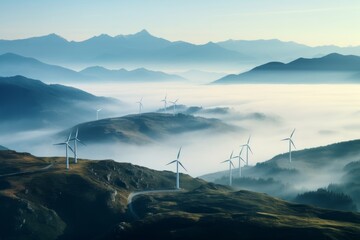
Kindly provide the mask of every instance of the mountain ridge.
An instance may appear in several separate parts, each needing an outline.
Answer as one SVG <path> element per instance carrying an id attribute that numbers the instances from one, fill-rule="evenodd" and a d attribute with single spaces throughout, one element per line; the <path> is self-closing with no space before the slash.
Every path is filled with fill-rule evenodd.
<path id="1" fill-rule="evenodd" d="M 360 74 L 360 57 L 355 55 L 343 55 L 336 53 L 332 53 L 323 57 L 315 58 L 299 58 L 288 63 L 276 62 L 270 62 L 256 67 L 248 71 L 237 75 L 235 74 L 228 75 L 213 82 L 214 84 L 249 83 L 358 83 L 360 79 L 356 79 L 356 74 Z"/>
<path id="2" fill-rule="evenodd" d="M 36 78 L 48 82 L 64 83 L 83 82 L 81 83 L 90 82 L 104 82 L 109 81 L 114 82 L 149 81 L 181 81 L 185 80 L 184 78 L 174 74 L 169 74 L 159 71 L 154 71 L 143 68 L 134 69 L 129 71 L 123 68 L 118 70 L 112 70 L 99 66 L 88 67 L 79 72 L 66 68 L 60 66 L 47 64 L 34 58 L 26 57 L 12 53 L 6 53 L 0 56 L 0 76 L 8 77 L 18 75 L 22 75 L 31 78 Z"/>

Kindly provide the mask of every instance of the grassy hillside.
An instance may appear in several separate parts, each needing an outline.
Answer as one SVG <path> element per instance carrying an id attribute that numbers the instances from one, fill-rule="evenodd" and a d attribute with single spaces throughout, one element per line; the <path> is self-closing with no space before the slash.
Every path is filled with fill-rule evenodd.
<path id="1" fill-rule="evenodd" d="M 305 194 L 301 200 L 301 202 L 312 204 L 326 208 L 339 209 L 360 209 L 360 185 L 359 181 L 360 177 L 358 168 L 360 157 L 360 140 L 354 140 L 352 141 L 342 142 L 320 147 L 295 151 L 292 154 L 292 163 L 289 162 L 287 153 L 278 155 L 267 161 L 251 166 L 243 168 L 243 177 L 238 179 L 237 170 L 234 175 L 233 186 L 237 189 L 245 189 L 253 191 L 262 192 L 287 200 L 293 201 L 299 201 L 298 194 Z M 223 171 L 201 176 L 202 179 L 224 185 L 228 185 L 228 171 Z M 349 197 L 348 201 L 337 201 L 335 197 L 334 204 L 320 204 L 324 201 L 318 201 L 317 198 L 326 199 L 333 196 L 330 192 L 327 197 L 317 190 L 323 188 L 331 192 Z M 353 202 L 357 207 L 352 206 Z"/>
<path id="2" fill-rule="evenodd" d="M 133 201 L 133 207 L 140 219 L 136 220 L 128 211 L 127 198 L 131 192 L 155 189 L 166 189 L 173 188 L 175 184 L 175 174 L 167 171 L 160 172 L 126 163 L 118 163 L 111 160 L 96 161 L 80 160 L 77 165 L 72 164 L 70 170 L 65 170 L 64 158 L 38 158 L 26 153 L 19 153 L 12 151 L 0 151 L 0 164 L 2 171 L 25 171 L 53 163 L 52 167 L 45 171 L 7 177 L 0 176 L 0 239 L 185 239 L 211 239 L 217 236 L 229 239 L 240 236 L 244 239 L 277 239 L 281 237 L 295 239 L 302 239 L 306 237 L 324 239 L 351 239 L 360 234 L 360 214 L 323 210 L 307 206 L 293 204 L 262 194 L 245 191 L 234 192 L 229 188 L 212 184 L 181 174 L 181 183 L 185 191 L 181 192 L 137 196 Z"/>
<path id="3" fill-rule="evenodd" d="M 228 125 L 217 119 L 211 119 L 182 114 L 172 115 L 174 114 L 154 113 L 145 113 L 139 114 L 129 115 L 117 118 L 112 118 L 89 122 L 74 126 L 74 129 L 78 128 L 81 133 L 81 138 L 85 143 L 113 142 L 119 141 L 128 143 L 143 144 L 149 143 L 167 137 L 178 134 L 203 130 L 208 130 L 213 132 L 228 131 L 236 128 L 236 127 Z M 67 135 L 69 131 L 62 132 L 63 138 Z"/>
<path id="4" fill-rule="evenodd" d="M 224 187 L 208 184 L 188 192 L 172 195 L 140 196 L 135 203 L 135 207 L 141 211 L 142 220 L 119 228 L 116 235 L 118 240 L 124 238 L 133 239 L 303 239 L 307 238 L 314 239 L 353 239 L 360 234 L 360 214 L 322 210 L 303 205 L 292 204 L 273 198 L 268 195 L 245 191 L 233 192 Z"/>

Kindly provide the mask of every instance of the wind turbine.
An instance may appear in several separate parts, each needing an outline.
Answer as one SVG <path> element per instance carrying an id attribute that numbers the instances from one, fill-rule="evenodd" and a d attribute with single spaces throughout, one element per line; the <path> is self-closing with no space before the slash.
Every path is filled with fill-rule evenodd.
<path id="1" fill-rule="evenodd" d="M 76 133 L 74 138 L 70 139 L 70 141 L 74 141 L 74 152 L 73 150 L 74 156 L 74 161 L 76 165 L 77 163 L 77 142 L 78 142 L 84 145 L 85 147 L 85 144 L 81 142 L 78 138 L 78 129 L 77 127 Z"/>
<path id="2" fill-rule="evenodd" d="M 282 139 L 281 141 L 289 141 L 289 161 L 291 164 L 292 156 L 292 146 L 296 149 L 295 145 L 292 139 L 294 133 L 296 129 L 294 129 L 291 134 L 289 138 Z"/>
<path id="3" fill-rule="evenodd" d="M 164 111 L 166 114 L 167 110 L 167 95 L 164 96 L 166 97 L 162 100 L 160 101 L 163 102 L 164 102 Z"/>
<path id="4" fill-rule="evenodd" d="M 182 148 L 181 146 L 180 148 L 177 155 L 177 159 L 172 161 L 166 165 L 169 165 L 173 163 L 176 163 L 176 188 L 179 189 L 180 189 L 179 178 L 179 165 L 186 171 L 187 171 L 180 161 L 179 160 L 180 155 Z"/>
<path id="5" fill-rule="evenodd" d="M 135 102 L 139 104 L 139 113 L 140 115 L 143 107 L 143 106 L 142 102 L 143 98 L 143 97 L 139 100 L 141 101 Z"/>
<path id="6" fill-rule="evenodd" d="M 61 143 L 53 144 L 56 145 L 65 145 L 66 155 L 66 169 L 69 169 L 69 163 L 68 148 L 73 152 L 74 152 L 74 151 L 69 144 L 70 139 L 72 134 L 72 132 L 70 132 L 70 134 L 66 141 Z"/>
<path id="7" fill-rule="evenodd" d="M 246 147 L 246 166 L 248 166 L 248 155 L 249 149 L 252 154 L 253 154 L 253 153 L 250 147 L 249 142 L 250 144 L 251 135 L 250 135 L 246 144 L 240 146 L 242 147 Z"/>
<path id="8" fill-rule="evenodd" d="M 236 168 L 235 167 L 233 163 L 232 162 L 233 157 L 234 159 L 233 154 L 233 152 L 232 152 L 229 158 L 229 159 L 226 160 L 220 163 L 224 163 L 229 162 L 229 186 L 232 186 L 232 167 Z"/>
<path id="9" fill-rule="evenodd" d="M 241 146 L 241 150 L 240 150 L 238 158 L 239 164 L 239 177 L 243 176 L 242 175 L 241 165 L 241 161 L 244 161 L 242 162 L 246 163 L 244 159 L 241 157 L 244 146 Z"/>
<path id="10" fill-rule="evenodd" d="M 99 118 L 99 112 L 103 109 L 99 108 L 101 109 L 97 109 L 96 112 L 96 120 L 100 119 Z"/>
<path id="11" fill-rule="evenodd" d="M 176 101 L 171 101 L 169 102 L 173 104 L 173 113 L 175 116 L 176 106 L 176 105 L 179 99 L 174 100 Z"/>

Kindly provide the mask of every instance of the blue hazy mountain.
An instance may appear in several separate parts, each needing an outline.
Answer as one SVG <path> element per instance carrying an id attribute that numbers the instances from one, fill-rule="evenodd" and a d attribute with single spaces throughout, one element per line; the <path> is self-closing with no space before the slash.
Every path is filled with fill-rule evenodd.
<path id="1" fill-rule="evenodd" d="M 26 57 L 11 53 L 7 53 L 0 56 L 0 76 L 7 77 L 18 75 L 25 76 L 31 78 L 42 79 L 52 81 L 58 81 L 58 82 L 70 80 L 86 80 L 86 78 L 77 72 L 66 68 L 54 65 L 50 65 L 37 60 L 37 59 Z"/>
<path id="2" fill-rule="evenodd" d="M 11 126 L 15 126 L 19 129 L 28 129 L 44 127 L 53 127 L 66 126 L 94 119 L 96 108 L 103 108 L 102 115 L 111 115 L 111 108 L 122 103 L 114 99 L 102 97 L 98 97 L 78 89 L 55 84 L 49 86 L 38 80 L 29 79 L 22 76 L 16 76 L 12 77 L 0 77 L 0 107 L 1 123 L 0 128 L 5 131 Z"/>
<path id="3" fill-rule="evenodd" d="M 179 76 L 156 71 L 152 71 L 144 68 L 137 69 L 130 71 L 124 69 L 116 70 L 111 70 L 101 67 L 90 67 L 78 72 L 60 66 L 50 65 L 33 58 L 24 57 L 13 53 L 7 53 L 0 56 L 0 76 L 7 77 L 18 75 L 25 76 L 31 78 L 40 79 L 47 82 L 58 82 L 62 83 L 78 81 L 84 82 L 105 81 L 181 81 L 186 79 Z"/>
<path id="4" fill-rule="evenodd" d="M 270 40 L 229 40 L 221 42 L 217 42 L 218 45 L 229 50 L 231 50 L 247 54 L 263 61 L 289 61 L 298 58 L 299 56 L 308 57 L 313 57 L 316 51 L 311 47 L 293 42 L 285 42 L 275 39 Z"/>
<path id="5" fill-rule="evenodd" d="M 0 146 L 0 151 L 9 150 L 9 149 L 1 145 Z"/>
<path id="6" fill-rule="evenodd" d="M 137 33 L 128 35 L 119 35 L 114 37 L 104 34 L 79 42 L 69 41 L 55 34 L 16 40 L 0 40 L 0 54 L 10 52 L 39 59 L 43 61 L 59 64 L 65 63 L 85 63 L 89 65 L 98 65 L 106 62 L 129 63 L 163 63 L 167 64 L 190 63 L 239 63 L 250 62 L 262 63 L 272 61 L 280 61 L 287 62 L 302 57 L 306 57 L 310 58 L 324 56 L 333 52 L 337 52 L 341 54 L 351 54 L 360 55 L 360 46 L 351 47 L 325 46 L 312 47 L 292 42 L 286 42 L 275 39 L 269 40 L 229 40 L 221 42 L 202 44 L 198 45 L 181 41 L 174 42 L 154 36 L 145 30 Z"/>
<path id="7" fill-rule="evenodd" d="M 218 45 L 229 50 L 240 52 L 246 55 L 251 56 L 260 61 L 266 62 L 271 61 L 284 61 L 286 62 L 291 61 L 300 57 L 314 58 L 315 57 L 324 56 L 334 52 L 347 55 L 351 54 L 360 55 L 360 46 L 350 47 L 340 47 L 332 45 L 326 46 L 322 46 L 312 47 L 294 42 L 287 42 L 281 41 L 277 39 L 271 39 L 269 40 L 229 40 L 221 42 L 217 42 Z"/>
<path id="8" fill-rule="evenodd" d="M 256 67 L 249 71 L 238 75 L 232 74 L 233 75 L 228 75 L 214 82 L 218 84 L 254 83 L 349 83 L 353 82 L 358 83 L 360 82 L 360 78 L 356 78 L 360 72 L 360 57 L 352 55 L 342 55 L 335 53 L 333 53 L 320 58 L 300 58 L 287 64 L 279 62 L 272 62 Z"/>
<path id="9" fill-rule="evenodd" d="M 84 76 L 88 76 L 93 79 L 112 81 L 152 81 L 150 82 L 157 81 L 181 81 L 186 80 L 179 76 L 158 71 L 154 71 L 148 70 L 144 68 L 140 68 L 133 70 L 129 71 L 125 69 L 113 70 L 107 69 L 103 67 L 97 66 L 89 67 L 79 72 Z"/>
<path id="10" fill-rule="evenodd" d="M 133 62 L 140 63 L 146 62 L 159 63 L 199 62 L 197 61 L 206 62 L 237 62 L 252 59 L 236 51 L 225 49 L 213 43 L 199 45 L 183 42 L 173 42 L 153 36 L 145 30 L 138 33 L 130 35 L 121 35 L 113 37 L 104 34 L 80 42 L 68 41 L 57 35 L 51 34 L 46 36 L 17 40 L 0 40 L 0 55 L 9 52 L 21 55 L 30 56 L 45 61 L 59 64 L 65 61 L 69 63 L 74 62 L 88 63 L 115 62 L 119 63 L 124 62 L 129 63 Z"/>

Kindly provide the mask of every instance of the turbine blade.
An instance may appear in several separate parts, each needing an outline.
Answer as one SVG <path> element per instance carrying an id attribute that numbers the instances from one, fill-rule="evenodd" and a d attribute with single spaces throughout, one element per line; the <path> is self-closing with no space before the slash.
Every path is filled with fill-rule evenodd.
<path id="1" fill-rule="evenodd" d="M 79 131 L 78 127 L 76 131 L 75 137 L 77 140 L 78 134 L 78 129 Z"/>
<path id="2" fill-rule="evenodd" d="M 247 144 L 249 144 L 251 138 L 251 134 L 248 139 Z"/>
<path id="3" fill-rule="evenodd" d="M 247 146 L 251 153 L 253 154 L 253 153 L 249 145 Z"/>
<path id="4" fill-rule="evenodd" d="M 241 156 L 240 158 L 245 164 L 246 162 Z"/>
<path id="5" fill-rule="evenodd" d="M 177 159 L 179 159 L 181 153 L 182 147 L 180 147 L 180 148 L 177 155 Z"/>
<path id="6" fill-rule="evenodd" d="M 69 142 L 72 134 L 72 131 L 71 131 L 67 140 L 67 142 Z"/>
<path id="7" fill-rule="evenodd" d="M 177 162 L 177 160 L 174 160 L 169 163 L 165 165 L 169 165 L 173 163 Z"/>
<path id="8" fill-rule="evenodd" d="M 220 162 L 223 163 L 230 161 L 231 160 L 226 160 L 224 161 Z"/>
<path id="9" fill-rule="evenodd" d="M 233 150 L 229 158 L 230 159 L 234 158 L 233 157 L 232 158 L 233 154 Z"/>
<path id="10" fill-rule="evenodd" d="M 291 144 L 293 145 L 296 150 L 296 147 L 293 141 L 290 139 Z"/>
<path id="11" fill-rule="evenodd" d="M 284 139 L 280 140 L 282 141 L 291 140 L 289 139 L 291 138 L 286 138 Z"/>
<path id="12" fill-rule="evenodd" d="M 183 166 L 181 162 L 180 161 L 178 162 L 182 168 L 186 171 L 188 170 Z"/>
<path id="13" fill-rule="evenodd" d="M 239 153 L 239 158 L 241 156 L 243 149 L 244 146 L 242 144 L 241 149 Z"/>
<path id="14" fill-rule="evenodd" d="M 52 144 L 55 145 L 65 145 L 67 143 L 55 143 L 57 144 Z"/>
<path id="15" fill-rule="evenodd" d="M 290 137 L 291 139 L 296 129 L 294 127 L 294 129 L 291 134 Z"/>
<path id="16" fill-rule="evenodd" d="M 233 167 L 234 169 L 235 167 L 232 161 L 230 161 L 230 163 Z"/>
<path id="17" fill-rule="evenodd" d="M 68 144 L 66 144 L 69 149 L 74 153 L 75 153 L 72 147 Z"/>
<path id="18" fill-rule="evenodd" d="M 78 142 L 85 146 L 87 145 L 78 139 L 76 139 Z"/>

